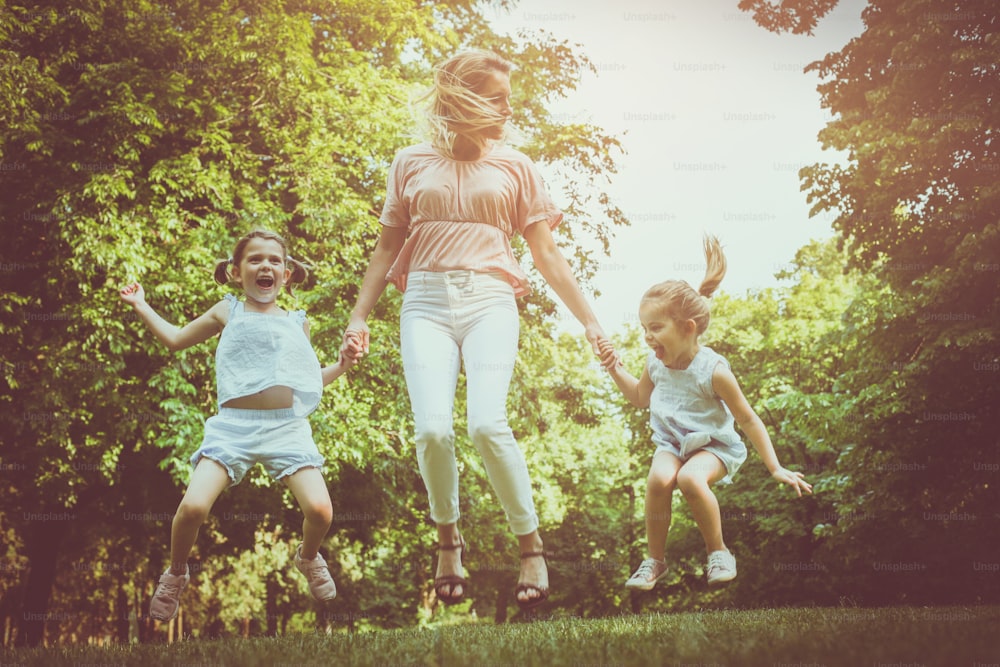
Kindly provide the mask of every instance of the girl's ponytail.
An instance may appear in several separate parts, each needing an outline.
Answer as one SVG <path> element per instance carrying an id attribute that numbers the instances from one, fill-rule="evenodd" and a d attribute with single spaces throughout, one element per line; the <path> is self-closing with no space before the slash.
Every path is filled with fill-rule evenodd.
<path id="1" fill-rule="evenodd" d="M 726 272 L 727 262 L 718 238 L 712 235 L 706 234 L 703 240 L 703 244 L 707 265 L 705 275 L 697 293 L 710 299 L 719 286 Z"/>
<path id="2" fill-rule="evenodd" d="M 293 295 L 293 285 L 297 283 L 301 283 L 307 280 L 309 274 L 306 265 L 289 255 L 287 255 L 285 260 L 287 265 L 291 270 L 291 274 L 289 279 L 285 285 L 285 290 L 289 295 Z"/>
<path id="3" fill-rule="evenodd" d="M 230 259 L 220 260 L 216 263 L 213 275 L 215 281 L 221 285 L 227 285 L 231 277 L 229 272 L 229 268 L 233 261 L 231 257 Z"/>
<path id="4" fill-rule="evenodd" d="M 668 280 L 653 286 L 644 294 L 642 301 L 654 301 L 660 305 L 668 316 L 678 321 L 691 320 L 695 321 L 697 334 L 701 335 L 706 331 L 710 321 L 710 313 L 709 300 L 717 289 L 726 272 L 726 259 L 718 239 L 714 236 L 706 234 L 703 243 L 707 264 L 705 276 L 697 291 L 684 280 Z"/>

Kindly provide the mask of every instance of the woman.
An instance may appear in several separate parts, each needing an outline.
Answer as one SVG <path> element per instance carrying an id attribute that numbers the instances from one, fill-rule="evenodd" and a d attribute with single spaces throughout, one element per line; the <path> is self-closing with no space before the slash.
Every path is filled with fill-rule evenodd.
<path id="1" fill-rule="evenodd" d="M 606 337 L 565 259 L 554 242 L 551 231 L 563 218 L 549 197 L 534 165 L 525 155 L 502 144 L 511 112 L 510 63 L 487 51 L 467 51 L 454 56 L 437 69 L 429 101 L 430 141 L 403 149 L 395 156 L 388 178 L 386 200 L 380 219 L 383 226 L 345 335 L 344 351 L 351 347 L 352 336 L 361 336 L 362 352 L 368 351 L 369 335 L 366 319 L 390 281 L 404 292 L 400 326 L 404 372 L 413 411 L 419 468 L 428 491 L 431 515 L 437 526 L 440 547 L 434 591 L 445 604 L 459 603 L 467 589 L 460 562 L 465 543 L 458 529 L 459 508 L 452 411 L 460 363 L 464 360 L 467 382 L 469 436 L 483 457 L 487 473 L 521 547 L 521 569 L 514 597 L 521 608 L 532 608 L 548 598 L 548 576 L 526 463 L 506 419 L 506 398 L 518 347 L 519 320 L 515 299 L 530 292 L 528 281 L 511 250 L 510 239 L 515 233 L 523 234 L 539 272 L 583 326 L 596 354 Z"/>

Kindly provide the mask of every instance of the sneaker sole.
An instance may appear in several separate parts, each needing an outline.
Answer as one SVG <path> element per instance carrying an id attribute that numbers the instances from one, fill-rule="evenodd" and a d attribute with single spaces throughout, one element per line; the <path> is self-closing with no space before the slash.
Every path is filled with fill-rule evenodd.
<path id="1" fill-rule="evenodd" d="M 177 614 L 175 613 L 174 615 L 167 617 L 162 617 L 151 614 L 148 616 L 154 620 L 161 622 L 168 622 L 176 618 Z"/>
<path id="2" fill-rule="evenodd" d="M 735 579 L 737 575 L 733 574 L 732 576 L 722 577 L 712 579 L 707 581 L 710 586 L 712 586 L 727 583 Z"/>
<path id="3" fill-rule="evenodd" d="M 626 581 L 625 588 L 632 590 L 648 591 L 653 589 L 658 581 L 665 577 L 670 571 L 666 571 L 650 582 L 633 584 Z"/>
<path id="4" fill-rule="evenodd" d="M 626 583 L 625 588 L 630 590 L 647 591 L 652 590 L 655 586 L 656 582 L 649 584 L 632 584 Z"/>

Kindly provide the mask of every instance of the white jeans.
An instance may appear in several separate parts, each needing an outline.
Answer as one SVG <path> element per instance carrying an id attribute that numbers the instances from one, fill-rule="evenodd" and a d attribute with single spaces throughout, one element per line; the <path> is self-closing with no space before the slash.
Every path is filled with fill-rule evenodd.
<path id="1" fill-rule="evenodd" d="M 518 348 L 519 318 L 512 287 L 501 276 L 464 271 L 412 272 L 408 276 L 400 320 L 402 361 L 414 418 L 416 447 L 419 469 L 428 492 L 431 518 L 440 525 L 459 521 L 458 473 L 454 448 L 453 407 L 460 365 L 464 361 L 467 383 L 468 429 L 470 438 L 482 456 L 487 473 L 515 535 L 526 535 L 539 527 L 526 462 L 507 422 L 506 399 Z"/>

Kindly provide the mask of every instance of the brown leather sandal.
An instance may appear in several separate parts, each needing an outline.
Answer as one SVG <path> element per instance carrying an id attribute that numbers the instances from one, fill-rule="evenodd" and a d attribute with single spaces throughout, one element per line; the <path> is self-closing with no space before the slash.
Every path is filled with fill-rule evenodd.
<path id="1" fill-rule="evenodd" d="M 533 584 L 523 583 L 517 583 L 515 590 L 515 600 L 520 609 L 525 610 L 533 609 L 543 603 L 549 597 L 549 591 L 548 587 L 543 588 Z M 519 554 L 522 560 L 534 557 L 540 557 L 545 558 L 546 554 L 543 550 L 536 552 L 527 552 Z M 523 600 L 517 597 L 520 592 L 533 591 L 538 593 L 538 597 L 529 598 Z"/>
<path id="2" fill-rule="evenodd" d="M 468 583 L 465 577 L 453 574 L 439 576 L 434 579 L 434 589 L 437 596 L 444 604 L 450 606 L 461 602 L 463 599 L 468 588 Z M 464 553 L 466 546 L 464 539 L 460 537 L 459 543 L 450 545 L 439 545 L 438 550 L 443 551 L 460 550 L 460 558 Z M 462 589 L 461 594 L 455 595 L 453 591 L 457 585 L 461 585 Z M 445 595 L 442 590 L 446 586 L 450 587 Z"/>

